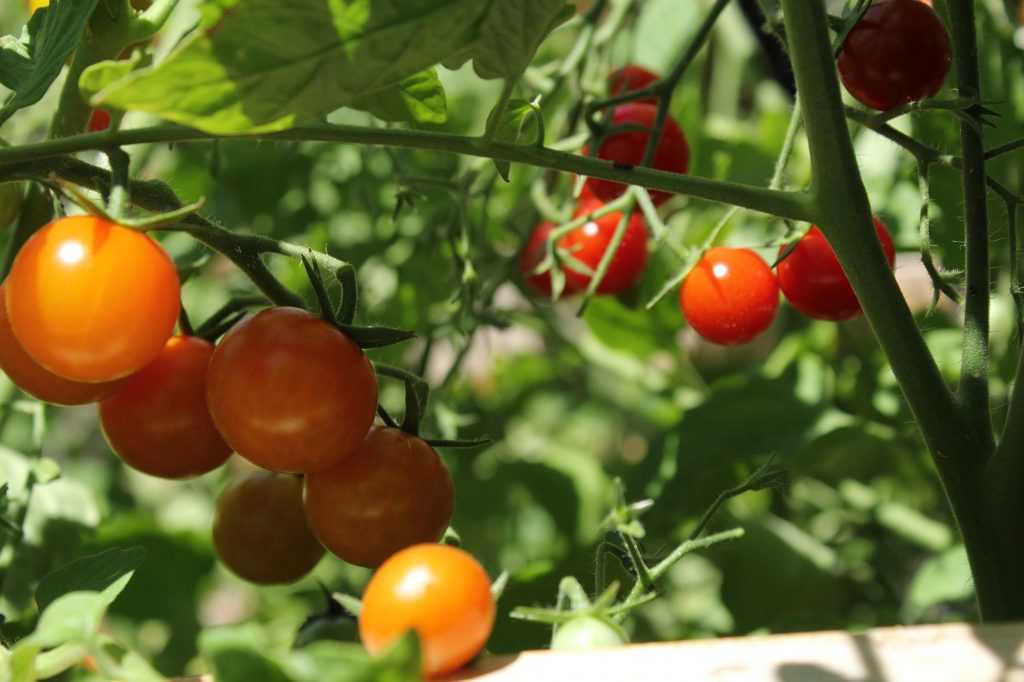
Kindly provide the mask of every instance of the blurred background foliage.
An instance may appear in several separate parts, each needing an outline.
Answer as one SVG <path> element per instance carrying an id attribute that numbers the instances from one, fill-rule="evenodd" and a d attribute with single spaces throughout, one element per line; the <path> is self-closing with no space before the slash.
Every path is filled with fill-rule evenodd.
<path id="1" fill-rule="evenodd" d="M 789 475 L 786 490 L 750 493 L 733 501 L 711 529 L 742 525 L 746 538 L 683 561 L 667 577 L 662 598 L 636 612 L 627 625 L 636 641 L 975 618 L 969 572 L 929 458 L 869 328 L 862 319 L 839 324 L 809 320 L 784 305 L 774 327 L 747 347 L 721 348 L 704 344 L 685 327 L 674 292 L 646 310 L 645 304 L 683 264 L 675 253 L 703 242 L 726 208 L 677 196 L 662 208 L 674 249 L 659 243 L 639 290 L 624 298 L 594 300 L 580 318 L 573 300 L 553 304 L 527 295 L 518 274 L 518 250 L 539 217 L 537 206 L 565 215 L 572 211 L 572 179 L 517 166 L 505 185 L 487 161 L 413 151 L 315 143 L 224 141 L 131 149 L 134 173 L 166 180 L 186 202 L 206 197 L 205 213 L 226 226 L 310 245 L 356 264 L 361 286 L 360 321 L 415 329 L 416 341 L 369 355 L 424 373 L 434 390 L 424 433 L 438 438 L 492 436 L 491 447 L 443 453 L 456 481 L 455 529 L 492 574 L 512 572 L 489 650 L 502 653 L 546 645 L 548 629 L 505 617 L 515 605 L 552 604 L 560 577 L 570 574 L 589 584 L 615 477 L 622 477 L 630 499 L 653 498 L 645 550 L 656 556 L 680 541 L 718 492 L 741 482 L 772 453 Z M 257 588 L 228 575 L 212 554 L 210 527 L 214 497 L 242 461 L 196 480 L 167 483 L 124 468 L 105 445 L 92 408 L 45 408 L 26 400 L 4 379 L 0 388 L 0 480 L 10 485 L 0 513 L 26 522 L 20 543 L 7 536 L 0 554 L 0 633 L 10 640 L 31 629 L 36 614 L 31 595 L 37 579 L 69 560 L 110 547 L 144 546 L 147 558 L 108 619 L 109 629 L 169 674 L 193 670 L 199 629 L 224 623 L 258 622 L 272 640 L 285 641 L 323 601 L 317 582 L 358 595 L 370 573 L 326 557 L 309 578 L 287 587 Z M 711 39 L 676 91 L 671 109 L 692 142 L 694 175 L 760 184 L 768 182 L 789 121 L 790 95 L 773 76 L 754 31 L 736 5 L 729 5 Z M 931 287 L 919 268 L 917 219 L 920 206 L 912 157 L 869 131 L 855 129 L 857 152 L 874 208 L 893 232 L 900 254 L 896 273 L 947 378 L 957 380 L 961 334 L 956 313 L 947 307 L 926 313 Z M 707 0 L 630 2 L 622 28 L 591 54 L 585 72 L 543 103 L 550 144 L 571 133 L 568 112 L 584 93 L 599 94 L 609 67 L 631 62 L 664 72 L 686 45 L 710 4 Z M 1017 17 L 994 3 L 978 2 L 982 40 L 985 98 L 1001 117 L 985 134 L 991 146 L 1021 136 L 1024 111 L 1022 52 L 1012 43 Z M 1013 310 L 1006 289 L 1006 221 L 1000 204 L 991 207 L 993 258 L 1001 293 L 993 301 L 994 406 L 1003 405 L 1013 363 Z M 959 175 L 939 169 L 932 174 L 933 254 L 948 269 L 962 263 Z M 442 72 L 451 114 L 446 131 L 478 135 L 498 92 L 465 69 Z M 200 322 L 230 296 L 253 288 L 224 258 L 205 259 L 182 291 L 188 313 Z M 786 226 L 769 216 L 740 212 L 729 221 L 719 241 L 756 248 L 771 261 Z M 570 25 L 548 39 L 521 88 L 527 98 L 541 88 L 577 38 Z M 939 112 L 896 120 L 894 126 L 940 148 L 956 150 L 956 122 Z M 4 133 L 12 141 L 41 140 L 54 102 L 48 99 L 13 118 Z M 155 51 L 167 51 L 195 19 L 193 4 L 184 1 Z M 1013 188 L 1021 188 L 1021 155 L 1011 153 L 992 163 L 992 172 Z M 284 283 L 312 297 L 299 264 L 280 259 L 271 263 Z M 809 180 L 806 152 L 799 143 L 787 170 L 788 187 L 798 188 Z M 0 29 L 15 34 L 26 17 L 18 2 L 0 6 Z M 164 243 L 183 262 L 203 254 L 187 237 L 172 234 Z M 401 413 L 402 385 L 383 378 L 382 403 Z M 361 114 L 338 112 L 331 120 L 379 125 Z M 29 476 L 37 479 L 29 505 L 23 493 Z M 610 559 L 609 578 L 626 576 Z M 126 126 L 148 122 L 129 114 Z"/>

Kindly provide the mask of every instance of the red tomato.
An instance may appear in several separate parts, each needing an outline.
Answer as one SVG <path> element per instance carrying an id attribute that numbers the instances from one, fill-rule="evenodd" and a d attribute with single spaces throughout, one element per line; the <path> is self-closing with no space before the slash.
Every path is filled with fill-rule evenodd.
<path id="1" fill-rule="evenodd" d="M 179 280 L 173 262 L 155 241 L 143 233 L 92 216 L 77 216 L 58 219 L 37 231 L 24 245 L 16 257 L 6 283 L 5 302 L 14 334 L 31 357 L 55 374 L 80 382 L 107 382 L 133 374 L 157 357 L 172 333 L 179 313 Z"/>
<path id="2" fill-rule="evenodd" d="M 257 470 L 245 473 L 233 480 L 221 494 L 217 501 L 212 532 L 214 547 L 221 562 L 239 577 L 257 584 L 277 584 L 294 582 L 309 573 L 323 556 L 324 550 L 309 530 L 302 508 L 302 482 L 297 476 Z"/>
<path id="3" fill-rule="evenodd" d="M 846 320 L 861 314 L 861 308 L 855 294 L 832 249 L 816 225 L 801 238 L 794 249 L 776 267 L 779 286 L 789 302 L 807 316 L 818 319 L 836 321 Z M 874 221 L 875 229 L 891 267 L 895 262 L 895 249 L 891 235 L 883 223 L 876 217 Z"/>
<path id="4" fill-rule="evenodd" d="M 423 673 L 429 677 L 437 677 L 458 669 L 474 657 L 483 647 L 490 635 L 495 619 L 496 609 L 487 574 L 477 561 L 463 550 L 448 546 L 424 544 L 412 546 L 392 556 L 373 575 L 363 595 L 363 607 L 359 619 L 360 636 L 370 654 L 382 653 L 395 639 L 414 629 L 420 640 Z"/>
<path id="5" fill-rule="evenodd" d="M 79 405 L 99 401 L 117 390 L 128 379 L 121 379 L 110 382 L 96 383 L 76 382 L 59 376 L 47 370 L 29 356 L 14 335 L 7 315 L 6 306 L 0 302 L 0 367 L 16 386 L 33 397 L 46 402 L 62 405 Z M 0 301 L 3 299 L 6 285 L 0 283 Z"/>
<path id="6" fill-rule="evenodd" d="M 91 114 L 87 125 L 87 132 L 93 133 L 107 130 L 111 124 L 111 116 L 109 112 L 101 109 L 94 109 Z"/>
<path id="7" fill-rule="evenodd" d="M 608 79 L 609 96 L 613 96 L 642 89 L 661 79 L 659 75 L 643 67 L 631 63 L 610 73 Z M 657 104 L 659 98 L 655 96 L 633 100 L 638 103 Z"/>
<path id="8" fill-rule="evenodd" d="M 753 250 L 719 246 L 708 250 L 687 277 L 682 286 L 680 300 L 683 313 L 692 328 L 704 338 L 715 343 L 733 345 L 748 342 L 766 330 L 775 316 L 779 302 L 777 281 L 768 265 Z"/>
<path id="9" fill-rule="evenodd" d="M 378 427 L 371 430 L 365 441 L 350 455 L 327 470 L 306 474 L 304 500 L 307 517 L 313 533 L 327 549 L 348 563 L 375 568 L 394 553 L 411 545 L 439 541 L 452 518 L 454 498 L 450 474 L 437 453 L 424 441 L 396 428 Z"/>
<path id="10" fill-rule="evenodd" d="M 656 119 L 657 107 L 651 104 L 629 103 L 615 108 L 611 120 L 612 126 L 636 126 L 648 129 L 626 131 L 611 135 L 603 141 L 597 153 L 597 158 L 631 166 L 639 166 L 642 162 L 647 143 L 651 136 L 649 131 Z M 659 170 L 677 173 L 687 173 L 689 168 L 690 152 L 686 137 L 677 123 L 670 117 L 665 120 L 662 136 L 658 142 L 651 167 Z M 595 196 L 607 203 L 624 194 L 625 185 L 605 179 L 588 178 L 587 183 Z M 672 194 L 655 190 L 648 190 L 654 204 L 660 204 L 670 198 Z"/>
<path id="11" fill-rule="evenodd" d="M 550 271 L 537 274 L 532 272 L 544 259 L 548 235 L 555 226 L 552 222 L 546 221 L 537 225 L 530 237 L 520 257 L 519 265 L 525 281 L 531 290 L 538 294 L 550 299 L 552 295 L 552 283 Z M 561 295 L 575 293 L 576 290 L 568 279 Z"/>
<path id="12" fill-rule="evenodd" d="M 207 408 L 206 391 L 206 374 L 214 349 L 213 344 L 195 336 L 176 336 L 171 338 L 156 359 L 133 376 L 116 392 L 99 405 L 99 415 L 104 434 L 113 451 L 129 466 L 148 474 L 165 478 L 185 478 L 199 475 L 219 467 L 232 452 L 214 425 Z"/>
<path id="13" fill-rule="evenodd" d="M 633 211 L 624 235 L 604 277 L 596 290 L 599 294 L 616 294 L 624 292 L 636 284 L 642 276 L 648 259 L 647 242 L 647 233 L 643 219 L 639 211 Z M 558 247 L 595 271 L 607 250 L 622 217 L 622 211 L 616 211 L 592 220 L 573 230 L 559 240 Z M 568 285 L 575 291 L 584 291 L 590 284 L 591 276 L 571 269 L 566 263 L 563 268 Z M 581 202 L 573 218 L 594 212 L 604 205 L 598 199 L 588 202 Z"/>
<path id="14" fill-rule="evenodd" d="M 352 453 L 370 431 L 376 412 L 378 389 L 374 369 L 360 347 L 323 318 L 297 308 L 280 307 L 263 310 L 234 326 L 216 347 L 207 374 L 207 395 L 211 415 L 220 432 L 237 453 L 260 467 L 282 472 L 305 473 L 326 469 Z"/>
<path id="15" fill-rule="evenodd" d="M 870 7 L 849 33 L 838 55 L 837 62 L 842 82 L 851 95 L 868 107 L 878 110 L 887 110 L 900 105 L 934 96 L 942 88 L 951 65 L 951 45 L 948 33 L 935 11 L 927 4 L 918 0 L 886 0 Z"/>

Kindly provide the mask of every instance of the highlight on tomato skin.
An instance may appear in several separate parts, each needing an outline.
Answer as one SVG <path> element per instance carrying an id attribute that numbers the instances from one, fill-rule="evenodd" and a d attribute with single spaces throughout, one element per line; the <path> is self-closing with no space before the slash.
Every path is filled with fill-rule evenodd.
<path id="1" fill-rule="evenodd" d="M 260 470 L 253 470 L 241 474 L 231 481 L 218 498 L 215 509 L 212 534 L 215 551 L 221 563 L 237 576 L 253 583 L 268 585 L 294 582 L 309 574 L 326 552 L 308 528 L 302 505 L 302 483 L 297 476 Z"/>
<path id="2" fill-rule="evenodd" d="M 383 653 L 396 639 L 413 629 L 420 639 L 422 672 L 428 678 L 437 678 L 461 668 L 482 650 L 492 631 L 496 615 L 496 606 L 486 571 L 468 552 L 448 545 L 425 544 L 409 547 L 392 556 L 374 573 L 363 595 L 359 626 L 360 637 L 371 655 Z"/>
<path id="3" fill-rule="evenodd" d="M 6 306 L 3 302 L 6 288 L 6 284 L 0 284 L 0 368 L 19 389 L 39 400 L 58 405 L 82 405 L 96 402 L 105 398 L 114 392 L 127 381 L 129 377 L 107 382 L 94 383 L 73 381 L 52 373 L 29 356 L 20 343 L 15 337 L 8 318 Z"/>
<path id="4" fill-rule="evenodd" d="M 153 476 L 174 479 L 194 477 L 211 471 L 222 465 L 233 452 L 217 430 L 209 414 L 206 397 L 206 374 L 214 348 L 212 343 L 194 336 L 175 336 L 170 339 L 155 360 L 132 376 L 114 393 L 99 404 L 99 416 L 104 435 L 114 452 L 129 466 Z"/>
<path id="5" fill-rule="evenodd" d="M 5 287 L 5 303 L 14 335 L 33 359 L 52 373 L 79 382 L 108 382 L 131 375 L 152 361 L 161 351 L 177 323 L 180 306 L 180 284 L 175 265 L 163 248 L 146 234 L 94 216 L 62 217 L 40 228 L 23 245 L 14 260 Z"/>
<path id="6" fill-rule="evenodd" d="M 536 226 L 530 236 L 520 256 L 519 267 L 524 281 L 531 291 L 548 299 L 552 297 L 553 289 L 551 272 L 547 271 L 539 273 L 533 272 L 543 261 L 546 254 L 546 243 L 551 230 L 556 227 L 554 223 L 549 221 L 543 221 Z M 567 279 L 559 297 L 571 294 L 577 291 L 574 283 Z"/>
<path id="7" fill-rule="evenodd" d="M 633 210 L 622 239 L 610 262 L 605 275 L 597 286 L 596 293 L 609 295 L 623 293 L 631 288 L 642 278 L 649 256 L 647 245 L 648 233 L 640 210 Z M 598 218 L 592 219 L 563 236 L 558 243 L 559 248 L 595 272 L 609 248 L 623 216 L 622 211 L 614 211 Z M 589 286 L 593 276 L 572 269 L 566 262 L 562 264 L 568 288 L 574 291 L 585 291 Z M 573 217 L 578 218 L 595 212 L 605 205 L 599 200 L 581 201 Z"/>

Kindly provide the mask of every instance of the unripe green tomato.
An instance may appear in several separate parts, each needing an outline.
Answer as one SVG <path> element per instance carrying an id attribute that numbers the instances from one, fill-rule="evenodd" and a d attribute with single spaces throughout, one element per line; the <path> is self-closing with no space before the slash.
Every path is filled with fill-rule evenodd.
<path id="1" fill-rule="evenodd" d="M 629 637 L 619 625 L 606 618 L 597 616 L 579 616 L 559 626 L 552 639 L 551 650 L 586 650 L 619 646 L 629 643 Z"/>

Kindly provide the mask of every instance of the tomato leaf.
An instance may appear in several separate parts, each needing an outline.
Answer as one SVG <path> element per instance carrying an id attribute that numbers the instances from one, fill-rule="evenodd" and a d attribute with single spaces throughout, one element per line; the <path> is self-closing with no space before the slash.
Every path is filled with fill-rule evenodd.
<path id="1" fill-rule="evenodd" d="M 133 73 L 92 97 L 90 104 L 147 112 L 212 133 L 232 134 L 283 130 L 345 106 L 361 107 L 385 118 L 426 122 L 443 121 L 442 90 L 430 67 L 476 40 L 480 21 L 489 5 L 478 0 L 410 0 L 399 4 L 368 0 L 295 0 L 286 4 L 275 0 L 221 0 L 203 4 L 203 17 L 197 30 L 159 65 Z"/>
<path id="2" fill-rule="evenodd" d="M 399 343 L 415 337 L 416 332 L 386 327 L 359 327 L 343 324 L 338 324 L 338 328 L 362 348 L 379 348 Z"/>
<path id="3" fill-rule="evenodd" d="M 532 102 L 521 100 L 510 100 L 507 105 L 495 129 L 494 142 L 517 144 L 524 132 L 532 132 L 534 136 L 534 144 L 543 141 L 543 122 L 542 115 L 536 100 Z M 509 181 L 510 162 L 495 159 L 494 163 L 501 177 L 507 182 Z M 488 128 L 495 113 L 493 109 L 488 118 Z"/>
<path id="4" fill-rule="evenodd" d="M 78 559 L 52 572 L 41 580 L 36 590 L 36 601 L 40 610 L 44 610 L 61 595 L 76 591 L 90 591 L 101 592 L 110 604 L 124 588 L 145 557 L 145 550 L 139 546 L 126 549 L 112 548 L 98 554 Z"/>
<path id="5" fill-rule="evenodd" d="M 0 84 L 15 92 L 0 110 L 0 122 L 4 121 L 17 110 L 32 105 L 40 100 L 60 73 L 62 68 L 80 40 L 97 0 L 53 0 L 48 7 L 36 11 L 31 18 L 21 39 L 8 36 L 0 37 Z"/>
<path id="6" fill-rule="evenodd" d="M 49 648 L 71 641 L 89 642 L 96 634 L 109 602 L 107 596 L 99 592 L 79 591 L 62 595 L 53 602 L 42 612 L 36 630 L 21 641 L 45 648 Z"/>

